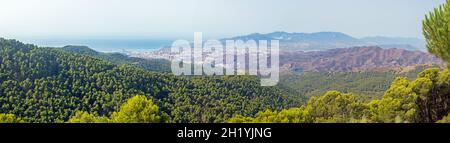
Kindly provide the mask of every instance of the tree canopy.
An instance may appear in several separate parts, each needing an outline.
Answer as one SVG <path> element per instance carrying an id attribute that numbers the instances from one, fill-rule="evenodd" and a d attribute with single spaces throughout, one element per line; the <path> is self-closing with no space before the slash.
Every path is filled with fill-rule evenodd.
<path id="1" fill-rule="evenodd" d="M 147 97 L 140 95 L 131 98 L 120 107 L 118 111 L 112 113 L 111 117 L 100 116 L 88 113 L 89 112 L 80 111 L 76 112 L 75 115 L 70 118 L 68 122 L 71 123 L 156 123 L 167 122 L 168 118 L 167 115 L 163 115 L 159 112 L 159 108 L 150 100 Z"/>
<path id="2" fill-rule="evenodd" d="M 423 22 L 423 32 L 426 39 L 427 47 L 428 51 L 433 54 L 441 58 L 445 61 L 450 62 L 450 0 L 447 0 L 443 5 L 439 7 L 434 9 L 434 11 L 429 13 L 425 18 Z"/>
<path id="3" fill-rule="evenodd" d="M 250 76 L 204 77 L 179 77 L 169 74 L 152 72 L 127 64 L 116 64 L 102 59 L 81 54 L 72 53 L 56 48 L 39 48 L 33 45 L 24 44 L 15 40 L 0 39 L 0 113 L 12 114 L 27 122 L 66 122 L 78 112 L 78 116 L 89 119 L 83 112 L 102 117 L 110 117 L 113 113 L 118 111 L 127 100 L 136 95 L 144 96 L 151 100 L 157 106 L 160 113 L 167 116 L 171 122 L 187 123 L 185 122 L 199 123 L 223 122 L 230 118 L 236 113 L 248 116 L 253 115 L 258 111 L 267 109 L 278 110 L 298 104 L 284 95 L 275 87 L 261 87 L 258 78 Z"/>
<path id="4" fill-rule="evenodd" d="M 312 97 L 307 104 L 299 107 L 283 110 L 279 112 L 267 110 L 260 112 L 253 117 L 249 117 L 237 115 L 227 121 L 235 123 L 271 122 L 282 123 L 318 123 L 331 122 L 352 123 L 356 122 L 361 123 L 404 123 L 419 122 L 430 123 L 435 122 L 447 116 L 450 111 L 450 81 L 450 70 L 441 70 L 437 68 L 432 68 L 424 71 L 419 74 L 417 79 L 411 82 L 406 79 L 401 77 L 396 79 L 382 97 L 381 99 L 367 102 L 358 100 L 354 94 L 346 94 L 336 91 L 328 91 L 325 95 L 318 97 Z"/>
<path id="5" fill-rule="evenodd" d="M 112 122 L 125 123 L 158 123 L 162 121 L 162 120 L 159 114 L 159 108 L 155 105 L 154 105 L 152 101 L 148 99 L 144 96 L 135 96 L 131 98 L 119 108 L 119 111 L 113 113 L 111 117 Z"/>
<path id="6" fill-rule="evenodd" d="M 15 114 L 0 114 L 0 123 L 21 123 L 24 121 L 22 120 L 14 115 Z"/>

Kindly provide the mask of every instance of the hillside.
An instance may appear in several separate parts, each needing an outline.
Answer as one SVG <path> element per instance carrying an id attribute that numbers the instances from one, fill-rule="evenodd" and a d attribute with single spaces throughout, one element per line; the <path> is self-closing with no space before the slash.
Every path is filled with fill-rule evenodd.
<path id="1" fill-rule="evenodd" d="M 127 56 L 119 53 L 104 53 L 98 52 L 86 46 L 76 46 L 70 45 L 68 46 L 62 47 L 61 49 L 70 53 L 79 54 L 93 57 L 109 61 L 115 64 L 120 65 L 127 64 L 132 65 L 136 67 L 145 69 L 150 71 L 167 73 L 171 71 L 170 68 L 170 61 L 162 59 L 145 59 L 130 57 Z"/>
<path id="2" fill-rule="evenodd" d="M 380 98 L 389 87 L 394 80 L 398 77 L 406 77 L 410 80 L 416 78 L 416 75 L 428 67 L 421 67 L 417 69 L 406 73 L 386 72 L 373 72 L 369 71 L 365 72 L 349 72 L 341 73 L 319 72 L 307 72 L 299 74 L 292 72 L 285 72 L 281 75 L 279 84 L 278 85 L 282 90 L 289 94 L 296 96 L 304 96 L 307 98 L 314 96 L 319 96 L 323 95 L 328 91 L 336 90 L 345 93 L 352 93 L 356 95 L 359 99 L 364 100 L 368 100 Z"/>
<path id="3" fill-rule="evenodd" d="M 444 65 L 443 61 L 430 54 L 418 51 L 410 51 L 402 49 L 386 49 L 370 46 L 369 47 L 365 47 L 343 48 L 324 51 L 318 51 L 308 52 L 298 51 L 282 52 L 280 55 L 280 64 L 298 72 L 349 72 L 372 71 L 386 71 L 407 72 L 414 69 L 419 66 L 428 65 Z"/>
<path id="4" fill-rule="evenodd" d="M 203 122 L 223 122 L 235 114 L 252 116 L 260 110 L 270 109 L 277 110 L 298 105 L 299 103 L 287 97 L 281 95 L 279 89 L 272 87 L 261 87 L 257 78 L 240 76 L 228 77 L 195 77 L 191 78 L 177 77 L 171 75 L 151 72 L 128 65 L 117 65 L 107 61 L 79 54 L 74 54 L 55 48 L 40 48 L 13 40 L 0 39 L 0 113 L 13 114 L 28 122 L 65 122 L 78 111 L 82 111 L 103 116 L 108 116 L 130 97 L 137 95 L 143 95 L 153 100 L 160 109 L 162 113 L 170 118 L 170 122 L 188 122 L 192 123 Z"/>

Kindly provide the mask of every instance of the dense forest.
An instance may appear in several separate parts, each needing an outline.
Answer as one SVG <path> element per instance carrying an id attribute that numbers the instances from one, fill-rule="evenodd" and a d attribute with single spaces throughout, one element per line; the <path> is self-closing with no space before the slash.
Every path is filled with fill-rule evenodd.
<path id="1" fill-rule="evenodd" d="M 0 117 L 9 119 L 11 113 L 25 122 L 66 122 L 78 112 L 85 112 L 93 115 L 109 117 L 124 103 L 133 96 L 142 95 L 152 100 L 159 108 L 161 116 L 167 117 L 169 122 L 224 122 L 234 114 L 255 115 L 258 111 L 268 109 L 279 110 L 292 106 L 299 104 L 290 98 L 283 96 L 277 88 L 260 86 L 259 81 L 256 77 L 242 76 L 218 77 L 194 77 L 188 78 L 178 77 L 168 74 L 152 72 L 126 64 L 122 65 L 115 64 L 101 59 L 80 54 L 73 54 L 60 49 L 52 48 L 39 48 L 33 45 L 29 45 L 13 40 L 0 39 L 0 113 L 5 113 Z"/>
<path id="2" fill-rule="evenodd" d="M 406 78 L 397 78 L 380 99 L 372 100 L 363 100 L 358 96 L 352 93 L 344 93 L 337 91 L 330 91 L 319 97 L 312 96 L 306 104 L 302 104 L 303 98 L 298 96 L 287 96 L 277 87 L 260 87 L 256 77 L 246 76 L 200 77 L 176 77 L 169 74 L 154 72 L 131 65 L 128 61 L 114 62 L 107 55 L 97 56 L 102 53 L 88 53 L 76 50 L 81 48 L 42 48 L 12 40 L 1 39 L 0 87 L 0 122 L 69 122 L 73 123 L 100 122 L 148 122 L 152 123 L 159 122 L 283 122 L 306 123 L 329 122 L 435 122 L 445 117 L 449 111 L 444 105 L 450 104 L 450 98 L 441 95 L 450 95 L 450 71 L 436 68 L 426 70 L 417 75 L 417 79 L 410 81 Z M 377 79 L 384 77 L 380 85 L 385 85 L 389 80 L 384 79 L 396 78 L 394 74 L 364 73 L 333 74 L 339 76 L 327 76 L 323 73 L 305 74 L 312 79 L 308 82 L 322 84 L 316 81 L 335 81 L 342 78 L 342 83 L 354 84 L 356 89 L 367 86 L 360 83 L 379 83 Z M 363 82 L 364 78 L 376 81 L 374 82 Z M 374 86 L 370 90 L 381 89 Z M 302 84 L 291 84 L 297 86 Z M 288 78 L 295 81 L 295 78 Z M 299 88 L 305 90 L 309 88 Z"/>
<path id="3" fill-rule="evenodd" d="M 170 61 L 162 59 L 145 59 L 129 57 L 120 53 L 104 53 L 98 52 L 85 46 L 76 46 L 70 45 L 61 48 L 59 49 L 72 53 L 79 54 L 89 56 L 96 58 L 105 60 L 114 63 L 112 64 L 122 65 L 126 64 L 145 69 L 149 71 L 167 73 L 171 72 L 170 69 Z"/>
<path id="4" fill-rule="evenodd" d="M 381 99 L 367 102 L 359 100 L 355 95 L 342 93 L 337 91 L 330 91 L 320 97 L 312 97 L 307 104 L 299 107 L 280 111 L 279 112 L 267 110 L 263 112 L 259 112 L 255 117 L 246 117 L 238 115 L 228 121 L 234 123 L 245 122 L 243 123 L 262 122 L 289 123 L 317 123 L 326 122 L 355 123 L 399 123 L 422 122 L 435 122 L 443 118 L 449 113 L 450 96 L 450 70 L 443 70 L 436 68 L 432 68 L 424 71 L 418 75 L 418 78 L 413 81 L 409 82 L 406 78 L 400 77 L 396 79 L 382 97 Z"/>
<path id="5" fill-rule="evenodd" d="M 415 70 L 407 73 L 387 72 L 308 72 L 297 74 L 295 72 L 283 73 L 281 76 L 281 80 L 278 86 L 287 94 L 291 94 L 297 96 L 304 96 L 305 98 L 309 98 L 313 96 L 324 95 L 328 91 L 335 90 L 346 93 L 352 93 L 360 99 L 363 100 L 368 100 L 377 99 L 381 97 L 391 84 L 397 77 L 402 76 L 407 77 L 410 81 L 416 78 L 417 74 L 427 68 L 423 67 L 419 67 Z"/>

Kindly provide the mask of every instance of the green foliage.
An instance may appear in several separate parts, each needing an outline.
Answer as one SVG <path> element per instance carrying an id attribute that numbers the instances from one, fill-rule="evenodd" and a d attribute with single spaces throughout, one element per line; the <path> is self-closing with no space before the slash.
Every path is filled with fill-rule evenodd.
<path id="1" fill-rule="evenodd" d="M 450 123 L 450 114 L 446 116 L 442 119 L 436 122 L 439 123 Z"/>
<path id="2" fill-rule="evenodd" d="M 397 78 L 393 83 L 389 89 L 385 93 L 381 100 L 374 100 L 369 103 L 369 117 L 372 122 L 394 123 L 403 122 L 410 122 L 414 120 L 414 116 L 416 113 L 416 107 L 415 102 L 417 98 L 416 94 L 412 94 L 412 90 L 408 87 L 410 82 L 404 78 Z"/>
<path id="3" fill-rule="evenodd" d="M 309 116 L 309 113 L 299 108 L 291 108 L 293 109 L 283 110 L 279 112 L 273 112 L 269 110 L 267 110 L 264 112 L 258 112 L 258 114 L 256 114 L 255 118 L 238 115 L 228 120 L 229 123 L 310 123 L 314 120 Z"/>
<path id="4" fill-rule="evenodd" d="M 425 71 L 420 74 L 418 79 L 411 83 L 411 87 L 415 93 L 420 97 L 416 102 L 418 109 L 418 118 L 417 122 L 425 122 L 429 123 L 438 121 L 448 114 L 450 111 L 450 73 L 449 69 L 444 70 L 442 71 L 438 69 L 430 69 Z"/>
<path id="5" fill-rule="evenodd" d="M 100 117 L 96 115 L 81 111 L 76 112 L 75 115 L 70 118 L 68 122 L 71 123 L 154 123 L 167 122 L 168 117 L 167 119 L 166 115 L 160 116 L 159 108 L 155 105 L 153 103 L 151 100 L 147 99 L 147 97 L 139 95 L 140 96 L 135 96 L 131 98 L 119 108 L 119 111 L 112 113 L 110 118 L 104 116 Z"/>
<path id="6" fill-rule="evenodd" d="M 396 80 L 385 94 L 381 100 L 375 100 L 370 103 L 370 119 L 375 122 L 423 122 L 430 123 L 435 122 L 445 116 L 450 112 L 450 89 L 450 78 L 449 70 L 442 70 L 435 68 L 424 70 L 419 74 L 417 79 L 409 83 L 405 78 L 400 78 Z"/>
<path id="7" fill-rule="evenodd" d="M 80 54 L 69 53 L 61 49 L 47 48 L 39 48 L 12 40 L 0 39 L 0 113 L 7 113 L 0 116 L 4 122 L 61 122 L 84 123 L 123 122 L 174 122 L 181 123 L 222 122 L 242 122 L 257 123 L 261 122 L 292 123 L 310 123 L 339 122 L 343 123 L 366 122 L 435 122 L 447 116 L 450 110 L 450 70 L 428 69 L 419 74 L 415 80 L 410 82 L 407 78 L 399 78 L 393 82 L 391 86 L 384 84 L 395 76 L 382 77 L 387 74 L 369 73 L 348 73 L 334 78 L 332 74 L 324 76 L 327 82 L 321 82 L 320 77 L 326 73 L 320 73 L 305 81 L 315 84 L 331 87 L 338 87 L 342 84 L 353 85 L 348 89 L 343 88 L 339 91 L 330 91 L 319 97 L 312 97 L 306 104 L 299 107 L 300 96 L 282 95 L 280 90 L 276 87 L 261 87 L 257 78 L 249 76 L 197 77 L 176 77 L 170 74 L 156 73 L 125 64 L 119 64 Z M 358 94 L 345 94 L 340 92 L 365 91 L 381 92 L 384 88 L 388 89 L 380 99 L 368 102 L 359 98 Z M 300 88 L 314 94 L 313 87 Z M 94 54 L 86 49 L 82 54 Z M 373 84 L 372 89 L 363 87 Z M 295 85 L 288 88 L 294 89 Z"/>
<path id="8" fill-rule="evenodd" d="M 161 117 L 157 114 L 159 114 L 159 108 L 155 105 L 154 105 L 152 101 L 147 99 L 145 96 L 136 96 L 131 98 L 125 103 L 121 106 L 118 112 L 114 112 L 111 117 L 112 122 L 121 123 L 158 123 L 162 122 Z"/>
<path id="9" fill-rule="evenodd" d="M 149 71 L 159 72 L 166 73 L 170 72 L 170 61 L 163 59 L 145 59 L 130 57 L 127 56 L 119 53 L 104 53 L 98 52 L 89 48 L 90 47 L 82 46 L 66 46 L 62 48 L 61 49 L 61 50 L 66 51 L 72 53 L 84 55 L 104 60 L 111 62 L 117 65 L 129 65 L 145 69 Z"/>
<path id="10" fill-rule="evenodd" d="M 367 103 L 363 103 L 359 101 L 351 94 L 344 94 L 335 91 L 327 92 L 324 96 L 318 97 L 312 97 L 306 105 L 280 112 L 274 112 L 267 110 L 264 112 L 260 112 L 254 117 L 236 116 L 228 121 L 231 122 L 295 122 L 299 123 L 318 122 L 371 122 L 394 123 L 423 122 L 429 123 L 436 122 L 448 122 L 450 109 L 450 77 L 449 70 L 442 70 L 434 68 L 421 72 L 415 80 L 410 82 L 405 78 L 397 78 L 389 88 L 388 84 L 397 76 L 388 73 L 381 76 L 377 73 L 331 73 L 308 73 L 297 76 L 289 75 L 283 78 L 283 83 L 280 87 L 286 89 L 292 93 L 299 93 L 303 95 L 315 95 L 327 90 L 337 90 L 347 92 L 353 92 L 367 94 L 376 94 L 387 90 L 380 100 L 373 100 Z M 436 9 L 426 17 L 423 23 L 423 29 L 426 39 L 429 52 L 441 58 L 445 61 L 450 62 L 450 0 L 448 0 L 444 5 Z M 323 87 L 317 90 L 316 87 Z"/>
<path id="11" fill-rule="evenodd" d="M 259 112 L 254 118 L 250 117 L 246 117 L 238 115 L 228 120 L 228 122 L 235 123 L 314 123 L 343 122 L 341 123 L 350 122 L 356 122 L 356 119 L 360 119 L 364 118 L 364 113 L 367 109 L 367 106 L 363 103 L 358 101 L 354 95 L 350 94 L 344 94 L 337 91 L 331 91 L 320 97 L 312 97 L 309 101 L 307 105 L 302 106 L 299 108 L 294 108 L 278 112 L 274 112 L 267 110 L 264 112 Z"/>
<path id="12" fill-rule="evenodd" d="M 310 115 L 314 120 L 316 122 L 349 122 L 349 119 L 358 119 L 362 118 L 367 107 L 363 103 L 356 99 L 355 95 L 349 94 L 344 94 L 337 91 L 329 91 L 323 96 L 317 98 L 315 97 L 311 98 L 307 105 L 304 108 Z"/>
<path id="13" fill-rule="evenodd" d="M 422 122 L 432 123 L 437 121 L 447 115 L 450 111 L 450 82 L 450 71 L 433 68 L 421 72 L 415 80 L 410 82 L 405 78 L 397 78 L 385 93 L 380 100 L 373 100 L 369 102 L 362 102 L 351 94 L 344 94 L 337 91 L 331 91 L 320 97 L 312 97 L 307 104 L 300 107 L 281 111 L 282 112 L 273 112 L 269 110 L 264 112 L 260 112 L 254 117 L 247 117 L 238 115 L 227 121 L 237 123 L 265 123 L 269 122 L 286 123 L 309 123 L 313 122 L 318 123 L 337 122 L 352 123 L 356 122 L 361 123 L 373 122 L 374 123 L 399 123 Z"/>
<path id="14" fill-rule="evenodd" d="M 405 76 L 409 79 L 414 79 L 421 70 L 411 71 L 413 72 L 399 74 L 394 72 L 361 72 L 339 73 L 324 73 L 310 72 L 299 74 L 284 74 L 281 76 L 281 80 L 279 84 L 280 88 L 288 92 L 288 94 L 292 94 L 298 97 L 301 96 L 309 97 L 313 96 L 322 95 L 331 90 L 335 90 L 346 93 L 352 93 L 356 95 L 363 100 L 371 100 L 375 98 L 380 98 L 389 87 L 392 82 L 399 76 Z"/>
<path id="15" fill-rule="evenodd" d="M 106 123 L 110 122 L 108 118 L 104 117 L 98 117 L 97 115 L 93 115 L 86 112 L 80 111 L 79 111 L 75 113 L 75 115 L 70 118 L 68 122 L 71 123 Z"/>
<path id="16" fill-rule="evenodd" d="M 432 12 L 428 14 L 423 22 L 423 32 L 426 39 L 427 44 L 427 48 L 429 52 L 441 58 L 445 61 L 450 62 L 450 0 L 447 0 L 445 4 L 444 4 L 438 8 L 437 8 Z"/>
<path id="17" fill-rule="evenodd" d="M 114 111 L 119 111 L 121 105 L 135 95 L 141 95 L 153 100 L 154 104 L 158 106 L 161 118 L 167 118 L 171 122 L 191 123 L 214 122 L 223 122 L 229 119 L 234 114 L 249 116 L 255 115 L 258 111 L 267 109 L 279 111 L 285 108 L 293 107 L 295 102 L 287 98 L 275 87 L 261 87 L 259 81 L 256 77 L 246 76 L 214 77 L 178 77 L 168 74 L 151 72 L 127 64 L 119 65 L 110 62 L 84 55 L 71 53 L 57 48 L 39 48 L 33 45 L 27 45 L 14 40 L 0 39 L 0 113 L 13 114 L 27 122 L 66 122 L 78 112 L 85 112 L 102 117 L 110 117 Z M 78 115 L 82 117 L 83 113 Z"/>
<path id="18" fill-rule="evenodd" d="M 13 114 L 0 114 L 0 123 L 23 123 L 23 121 L 19 118 L 18 118 Z"/>

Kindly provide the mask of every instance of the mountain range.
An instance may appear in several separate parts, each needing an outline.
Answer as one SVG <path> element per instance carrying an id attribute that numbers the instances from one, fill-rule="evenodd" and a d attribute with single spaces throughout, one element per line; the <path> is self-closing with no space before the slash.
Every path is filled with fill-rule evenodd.
<path id="1" fill-rule="evenodd" d="M 444 63 L 439 59 L 425 51 L 425 41 L 417 38 L 401 38 L 377 37 L 355 38 L 346 34 L 338 32 L 299 33 L 277 32 L 265 34 L 256 33 L 247 35 L 221 39 L 221 41 L 232 40 L 241 40 L 245 41 L 252 40 L 280 40 L 280 64 L 283 69 L 292 70 L 298 72 L 351 72 L 372 71 L 387 72 L 385 71 L 406 72 L 425 66 L 442 66 Z M 140 52 L 134 55 L 130 54 L 132 56 L 147 59 L 152 59 L 156 57 L 165 57 L 161 55 L 170 55 L 170 48 L 164 48 L 159 51 L 145 54 Z"/>
<path id="2" fill-rule="evenodd" d="M 280 64 L 283 69 L 281 70 L 291 70 L 297 72 L 350 72 L 373 71 L 384 72 L 388 71 L 405 72 L 424 66 L 440 66 L 444 65 L 443 61 L 428 53 L 420 51 L 414 51 L 396 48 L 385 49 L 378 46 L 361 46 L 363 47 L 340 48 L 321 51 L 280 51 Z M 162 72 L 166 73 L 170 71 L 170 61 L 167 59 L 155 59 L 156 55 L 146 55 L 144 54 L 138 58 L 136 57 L 132 57 L 117 53 L 101 53 L 84 46 L 66 46 L 61 49 L 67 52 L 90 56 L 109 61 L 119 65 L 128 64 L 151 71 Z"/>
<path id="3" fill-rule="evenodd" d="M 270 33 L 264 34 L 257 33 L 229 38 L 221 39 L 224 40 L 242 40 L 246 41 L 251 39 L 254 40 L 280 40 L 280 46 L 281 50 L 298 51 L 316 51 L 333 49 L 340 48 L 346 48 L 360 46 L 377 46 L 383 48 L 397 48 L 409 50 L 425 50 L 425 41 L 421 39 L 415 38 L 386 37 L 374 37 L 356 38 L 346 34 L 339 32 L 328 32 L 306 33 L 299 33 L 277 32 Z"/>

